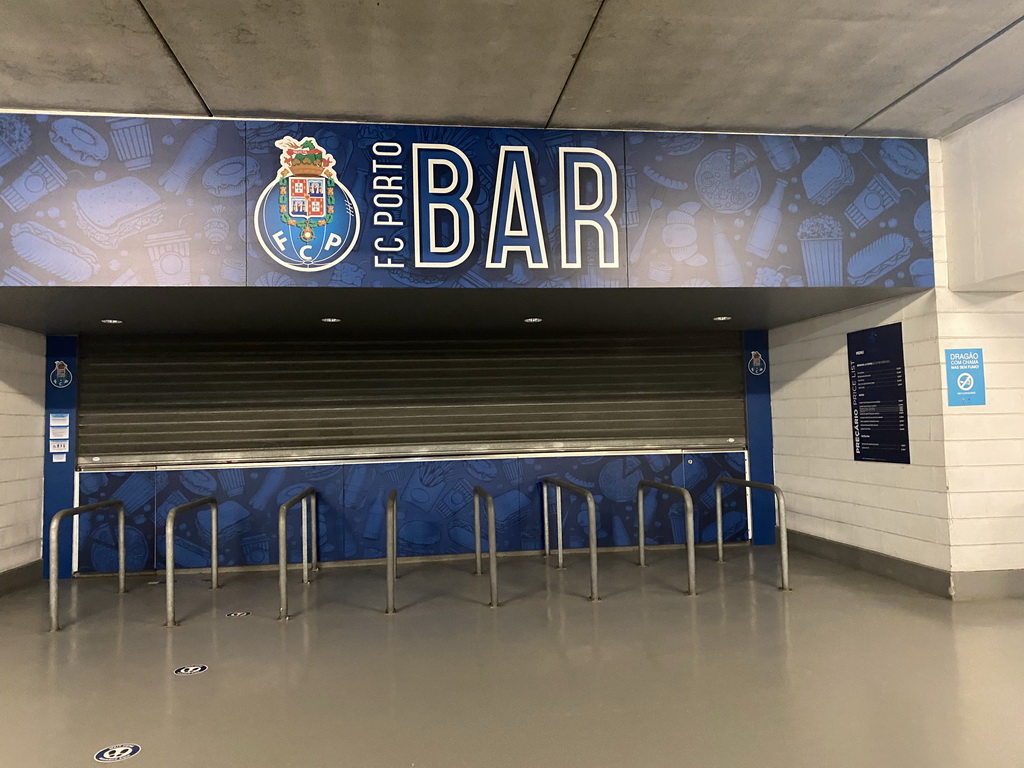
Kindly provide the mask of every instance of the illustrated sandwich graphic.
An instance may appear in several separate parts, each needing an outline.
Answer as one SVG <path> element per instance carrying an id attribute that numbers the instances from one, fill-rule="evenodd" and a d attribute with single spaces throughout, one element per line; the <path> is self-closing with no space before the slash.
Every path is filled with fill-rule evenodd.
<path id="1" fill-rule="evenodd" d="M 78 226 L 95 242 L 104 248 L 113 249 L 124 239 L 157 225 L 163 220 L 165 206 L 155 191 L 136 177 L 126 177 L 89 190 L 79 190 L 74 205 Z"/>
<path id="2" fill-rule="evenodd" d="M 846 267 L 851 285 L 864 286 L 872 284 L 882 276 L 905 262 L 909 259 L 913 246 L 913 241 L 902 235 L 895 233 L 889 233 L 853 255 Z"/>

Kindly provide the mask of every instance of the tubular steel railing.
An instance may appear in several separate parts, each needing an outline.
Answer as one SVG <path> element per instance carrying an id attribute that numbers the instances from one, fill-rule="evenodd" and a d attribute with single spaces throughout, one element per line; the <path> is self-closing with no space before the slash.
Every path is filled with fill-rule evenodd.
<path id="1" fill-rule="evenodd" d="M 175 572 L 175 540 L 174 525 L 177 514 L 200 509 L 209 505 L 211 512 L 211 560 L 212 582 L 211 589 L 219 589 L 218 556 L 218 504 L 215 497 L 209 496 L 171 508 L 167 515 L 165 526 L 166 554 L 166 627 L 173 627 L 178 625 L 175 618 L 175 601 L 174 594 Z"/>
<path id="2" fill-rule="evenodd" d="M 393 489 L 388 495 L 386 507 L 386 614 L 392 614 L 396 613 L 395 604 L 395 585 L 397 566 L 397 490 Z"/>
<path id="3" fill-rule="evenodd" d="M 281 504 L 279 508 L 278 530 L 279 582 L 280 601 L 279 620 L 288 620 L 287 587 L 287 535 L 286 516 L 290 508 L 301 501 L 302 527 L 302 552 L 303 584 L 309 584 L 310 560 L 314 571 L 319 570 L 318 553 L 318 531 L 317 492 L 315 488 L 309 487 Z M 310 532 L 312 536 L 312 547 L 309 540 Z"/>
<path id="4" fill-rule="evenodd" d="M 116 507 L 118 518 L 118 593 L 126 593 L 125 511 L 122 501 L 114 499 L 61 510 L 52 517 L 49 529 L 49 595 L 50 631 L 54 632 L 59 631 L 58 610 L 58 537 L 59 525 L 62 519 L 110 507 Z"/>
<path id="5" fill-rule="evenodd" d="M 499 607 L 497 570 L 495 506 L 493 497 L 486 491 L 477 485 L 473 490 L 474 496 L 474 524 L 476 575 L 482 575 L 481 541 L 480 502 L 482 498 L 486 503 L 488 522 L 488 544 L 490 587 L 490 607 Z"/>
<path id="6" fill-rule="evenodd" d="M 781 590 L 790 590 L 789 581 L 788 536 L 786 517 L 785 499 L 782 489 L 775 485 L 726 477 L 720 477 L 715 482 L 717 539 L 718 557 L 719 563 L 724 561 L 722 514 L 722 485 L 727 484 L 741 487 L 765 490 L 772 492 L 775 497 L 779 529 L 779 539 L 781 582 Z"/>
<path id="7" fill-rule="evenodd" d="M 591 590 L 590 601 L 599 601 L 597 578 L 598 580 L 597 538 L 596 506 L 593 494 L 588 490 L 577 485 L 555 478 L 545 478 L 542 483 L 544 526 L 544 546 L 545 556 L 550 556 L 549 509 L 549 485 L 556 488 L 557 542 L 558 552 L 558 568 L 563 570 L 563 522 L 561 512 L 561 493 L 563 489 L 584 498 L 588 507 Z"/>
<path id="8" fill-rule="evenodd" d="M 674 485 L 651 481 L 641 480 L 637 487 L 638 530 L 638 544 L 639 566 L 646 567 L 645 545 L 644 489 L 653 489 L 676 494 L 683 498 L 685 510 L 685 525 L 687 554 L 688 594 L 692 596 L 696 595 L 695 578 L 695 542 L 693 517 L 694 511 L 692 496 L 686 489 Z"/>

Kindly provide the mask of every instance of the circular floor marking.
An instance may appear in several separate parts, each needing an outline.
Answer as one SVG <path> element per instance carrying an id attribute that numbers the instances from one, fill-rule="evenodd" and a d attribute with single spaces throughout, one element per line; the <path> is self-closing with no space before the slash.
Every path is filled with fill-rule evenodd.
<path id="1" fill-rule="evenodd" d="M 174 675 L 179 676 L 190 676 L 200 674 L 208 670 L 208 665 L 189 665 L 187 666 L 180 667 L 174 670 Z"/>
<path id="2" fill-rule="evenodd" d="M 111 746 L 97 752 L 94 756 L 95 762 L 105 763 L 116 762 L 128 759 L 138 754 L 141 749 L 140 745 L 127 743 L 129 744 L 120 744 Z"/>

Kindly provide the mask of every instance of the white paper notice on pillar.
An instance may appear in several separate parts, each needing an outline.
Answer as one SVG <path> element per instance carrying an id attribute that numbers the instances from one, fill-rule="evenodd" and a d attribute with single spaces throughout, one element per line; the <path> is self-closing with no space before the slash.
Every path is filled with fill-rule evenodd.
<path id="1" fill-rule="evenodd" d="M 69 445 L 69 440 L 49 440 L 49 453 L 68 453 L 70 448 Z"/>

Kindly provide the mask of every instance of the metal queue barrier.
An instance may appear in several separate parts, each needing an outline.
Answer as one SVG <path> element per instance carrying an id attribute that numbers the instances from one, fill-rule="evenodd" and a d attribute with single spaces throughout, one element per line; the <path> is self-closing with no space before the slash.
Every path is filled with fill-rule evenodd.
<path id="1" fill-rule="evenodd" d="M 388 496 L 386 506 L 386 614 L 392 614 L 396 613 L 395 604 L 395 585 L 397 566 L 397 489 L 392 489 Z"/>
<path id="2" fill-rule="evenodd" d="M 175 617 L 174 583 L 175 579 L 175 540 L 174 525 L 177 514 L 200 509 L 209 505 L 211 512 L 211 559 L 212 581 L 211 589 L 219 589 L 218 556 L 219 549 L 218 544 L 218 504 L 215 497 L 209 496 L 174 507 L 168 511 L 165 526 L 166 556 L 166 627 L 178 626 Z"/>
<path id="3" fill-rule="evenodd" d="M 115 507 L 118 515 L 118 593 L 122 594 L 126 592 L 126 582 L 125 523 L 125 511 L 123 501 L 113 499 L 58 511 L 51 520 L 49 531 L 49 594 L 50 632 L 59 631 L 58 610 L 58 532 L 60 522 L 66 517 L 75 516 L 109 507 Z"/>
<path id="4" fill-rule="evenodd" d="M 722 521 L 722 485 L 727 484 L 741 487 L 765 490 L 772 492 L 775 496 L 776 508 L 780 533 L 779 539 L 781 581 L 781 590 L 790 590 L 789 581 L 788 542 L 784 492 L 776 485 L 725 477 L 719 477 L 715 484 L 718 562 L 724 562 L 724 555 Z"/>
<path id="5" fill-rule="evenodd" d="M 588 490 L 577 485 L 555 478 L 545 478 L 542 483 L 544 527 L 544 557 L 550 556 L 549 509 L 549 486 L 553 486 L 556 490 L 557 544 L 558 552 L 558 569 L 564 569 L 563 556 L 563 528 L 561 494 L 562 489 L 585 498 L 588 507 L 591 590 L 590 601 L 599 601 L 597 580 L 598 574 L 596 506 L 593 494 Z"/>
<path id="6" fill-rule="evenodd" d="M 688 593 L 691 597 L 696 595 L 695 581 L 696 577 L 694 521 L 694 508 L 691 494 L 684 488 L 674 485 L 651 481 L 641 480 L 637 487 L 638 530 L 638 542 L 639 566 L 646 567 L 645 548 L 644 489 L 652 489 L 680 495 L 684 501 L 685 511 L 685 522 L 687 557 Z"/>
<path id="7" fill-rule="evenodd" d="M 302 527 L 302 552 L 303 584 L 309 584 L 310 558 L 313 571 L 319 570 L 318 553 L 318 531 L 317 492 L 315 488 L 309 487 L 281 504 L 279 508 L 278 530 L 279 580 L 280 603 L 279 620 L 288 620 L 287 591 L 287 538 L 286 515 L 291 507 L 301 501 Z M 310 526 L 312 535 L 311 554 L 309 540 Z"/>
<path id="8" fill-rule="evenodd" d="M 499 606 L 498 595 L 495 507 L 493 496 L 478 486 L 475 486 L 473 490 L 474 498 L 474 523 L 476 575 L 482 575 L 481 541 L 480 502 L 482 498 L 486 503 L 488 522 L 488 543 L 490 590 L 490 606 L 495 608 Z"/>

